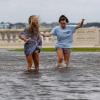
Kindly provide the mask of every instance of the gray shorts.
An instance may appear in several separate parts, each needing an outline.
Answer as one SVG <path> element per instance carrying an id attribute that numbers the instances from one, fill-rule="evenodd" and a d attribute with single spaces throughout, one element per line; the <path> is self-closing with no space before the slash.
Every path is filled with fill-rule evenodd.
<path id="1" fill-rule="evenodd" d="M 64 54 L 70 54 L 71 52 L 71 48 L 60 48 L 62 49 Z M 58 49 L 57 47 L 56 50 Z"/>

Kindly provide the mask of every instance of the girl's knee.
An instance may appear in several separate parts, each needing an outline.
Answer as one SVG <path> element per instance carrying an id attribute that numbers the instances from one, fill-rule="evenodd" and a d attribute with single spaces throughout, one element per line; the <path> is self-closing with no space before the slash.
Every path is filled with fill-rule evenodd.
<path id="1" fill-rule="evenodd" d="M 58 58 L 59 62 L 62 62 L 63 61 L 63 57 L 59 57 L 61 58 Z"/>

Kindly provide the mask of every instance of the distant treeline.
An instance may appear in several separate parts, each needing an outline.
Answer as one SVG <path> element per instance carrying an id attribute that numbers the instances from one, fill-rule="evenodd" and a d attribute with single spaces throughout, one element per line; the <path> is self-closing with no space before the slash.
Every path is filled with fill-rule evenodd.
<path id="1" fill-rule="evenodd" d="M 56 22 L 50 23 L 43 22 L 42 24 L 41 22 L 41 26 L 46 27 L 51 27 L 52 28 L 60 24 Z"/>
<path id="2" fill-rule="evenodd" d="M 18 23 L 12 23 L 14 24 L 6 22 L 5 24 L 5 22 L 1 22 L 0 25 L 0 29 L 22 29 L 28 26 L 28 23 L 20 23 L 22 22 Z M 56 22 L 50 23 L 42 22 L 40 26 L 43 28 L 52 28 L 60 24 Z M 90 22 L 92 23 L 88 23 L 83 26 L 85 27 L 96 27 L 100 28 L 100 23 L 96 22 Z M 69 23 L 69 25 L 76 25 L 76 23 Z"/>
<path id="3" fill-rule="evenodd" d="M 100 23 L 94 22 L 92 23 L 88 23 L 83 26 L 85 27 L 99 27 L 100 29 Z"/>

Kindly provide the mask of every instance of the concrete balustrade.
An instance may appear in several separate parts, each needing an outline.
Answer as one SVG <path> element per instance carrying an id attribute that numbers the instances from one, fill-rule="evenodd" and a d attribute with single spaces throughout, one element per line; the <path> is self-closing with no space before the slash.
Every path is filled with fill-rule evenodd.
<path id="1" fill-rule="evenodd" d="M 77 30 L 75 34 L 74 35 L 74 40 L 73 47 L 100 47 L 100 29 L 98 28 L 83 28 L 78 30 Z M 8 29 L 6 30 L 0 30 L 0 48 L 23 48 L 23 47 L 24 42 L 23 41 L 19 39 L 19 36 L 20 32 L 24 31 L 21 29 L 15 29 L 17 30 L 12 29 Z M 43 47 L 54 47 L 54 46 L 56 42 L 56 37 L 50 36 L 52 37 L 42 37 L 41 35 L 43 42 Z M 45 29 L 47 30 L 41 30 L 41 33 L 48 33 L 52 30 L 49 29 Z"/>
<path id="2" fill-rule="evenodd" d="M 78 29 L 74 35 L 74 39 L 73 46 L 76 47 L 100 47 L 100 29 L 98 28 L 80 28 L 82 29 Z"/>

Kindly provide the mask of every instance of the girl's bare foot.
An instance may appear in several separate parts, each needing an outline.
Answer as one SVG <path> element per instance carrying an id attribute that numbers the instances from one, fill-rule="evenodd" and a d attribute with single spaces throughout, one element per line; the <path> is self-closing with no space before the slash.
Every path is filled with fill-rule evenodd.
<path id="1" fill-rule="evenodd" d="M 36 67 L 35 70 L 36 73 L 39 73 L 39 67 Z"/>
<path id="2" fill-rule="evenodd" d="M 36 69 L 32 67 L 31 70 L 35 70 Z"/>
<path id="3" fill-rule="evenodd" d="M 32 71 L 32 68 L 31 67 L 28 67 L 27 71 L 30 71 L 28 72 Z"/>

